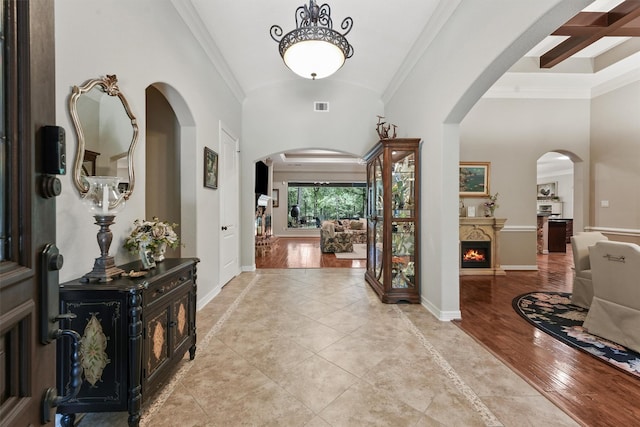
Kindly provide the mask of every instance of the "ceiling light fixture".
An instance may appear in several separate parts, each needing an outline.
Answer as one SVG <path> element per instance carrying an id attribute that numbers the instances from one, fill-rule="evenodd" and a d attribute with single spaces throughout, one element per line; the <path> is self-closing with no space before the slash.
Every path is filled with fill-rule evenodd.
<path id="1" fill-rule="evenodd" d="M 315 80 L 329 76 L 341 68 L 347 58 L 353 56 L 354 50 L 345 37 L 351 30 L 353 26 L 353 19 L 349 16 L 342 21 L 341 27 L 345 32 L 341 34 L 333 29 L 330 6 L 325 3 L 318 7 L 315 0 L 310 0 L 309 5 L 298 6 L 295 13 L 296 21 L 296 28 L 283 36 L 283 29 L 278 25 L 273 25 L 270 30 L 270 34 L 273 40 L 279 43 L 279 51 L 286 65 L 295 73 L 302 77 Z"/>

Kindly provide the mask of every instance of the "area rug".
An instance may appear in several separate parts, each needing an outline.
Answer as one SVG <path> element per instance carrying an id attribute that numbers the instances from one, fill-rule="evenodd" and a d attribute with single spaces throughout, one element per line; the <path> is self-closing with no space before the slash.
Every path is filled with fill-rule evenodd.
<path id="1" fill-rule="evenodd" d="M 570 304 L 570 294 L 557 292 L 532 292 L 515 297 L 512 304 L 516 312 L 536 327 L 564 343 L 587 353 L 615 367 L 640 379 L 640 354 L 620 345 L 588 333 L 582 326 L 587 314 L 587 309 Z"/>
<path id="2" fill-rule="evenodd" d="M 335 253 L 336 258 L 341 259 L 366 259 L 366 244 L 353 244 L 353 252 L 345 252 Z"/>

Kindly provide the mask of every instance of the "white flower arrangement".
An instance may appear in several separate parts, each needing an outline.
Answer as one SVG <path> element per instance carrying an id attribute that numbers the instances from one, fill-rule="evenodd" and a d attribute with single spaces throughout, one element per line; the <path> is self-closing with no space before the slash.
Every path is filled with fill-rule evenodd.
<path id="1" fill-rule="evenodd" d="M 175 223 L 169 224 L 168 222 L 160 221 L 157 217 L 153 217 L 151 221 L 135 219 L 134 228 L 124 244 L 125 248 L 132 252 L 138 251 L 142 246 L 154 252 L 163 244 L 171 248 L 175 248 L 179 246 L 179 237 L 174 230 L 179 225 Z"/>
<path id="2" fill-rule="evenodd" d="M 484 203 L 484 206 L 490 209 L 494 209 L 499 208 L 499 205 L 497 204 L 499 193 L 494 194 L 496 195 L 489 195 L 489 201 Z"/>

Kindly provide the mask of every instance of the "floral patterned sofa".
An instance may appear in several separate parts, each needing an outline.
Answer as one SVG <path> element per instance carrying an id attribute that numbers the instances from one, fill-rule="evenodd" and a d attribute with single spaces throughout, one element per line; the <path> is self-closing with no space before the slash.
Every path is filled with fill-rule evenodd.
<path id="1" fill-rule="evenodd" d="M 353 244 L 366 243 L 366 222 L 363 220 L 335 220 L 333 221 L 323 221 L 320 230 L 320 248 L 323 253 L 348 252 L 353 252 Z"/>

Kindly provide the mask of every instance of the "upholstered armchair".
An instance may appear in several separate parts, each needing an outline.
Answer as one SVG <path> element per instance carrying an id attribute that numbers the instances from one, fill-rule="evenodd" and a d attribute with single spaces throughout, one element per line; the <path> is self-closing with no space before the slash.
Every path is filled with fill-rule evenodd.
<path id="1" fill-rule="evenodd" d="M 608 241 L 599 241 L 593 246 L 589 248 L 594 296 L 590 308 L 583 326 L 590 333 L 622 345 L 640 353 L 640 246 L 632 243 Z"/>
<path id="2" fill-rule="evenodd" d="M 336 231 L 334 222 L 326 221 L 322 223 L 320 231 L 320 244 L 321 252 L 325 253 L 346 252 L 353 252 L 353 244 L 349 233 L 342 231 Z"/>
<path id="3" fill-rule="evenodd" d="M 580 232 L 571 237 L 571 241 L 574 263 L 574 269 L 573 288 L 571 300 L 572 304 L 585 308 L 589 308 L 593 297 L 592 275 L 589 257 L 589 246 L 593 246 L 599 241 L 609 239 L 600 232 Z"/>

